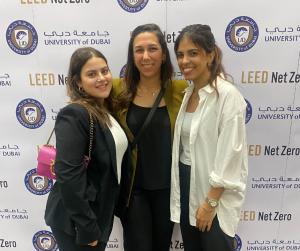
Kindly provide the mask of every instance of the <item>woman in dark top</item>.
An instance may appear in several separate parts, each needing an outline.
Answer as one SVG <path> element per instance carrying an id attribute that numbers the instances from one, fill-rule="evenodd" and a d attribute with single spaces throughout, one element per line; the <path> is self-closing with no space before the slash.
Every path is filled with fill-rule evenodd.
<path id="1" fill-rule="evenodd" d="M 171 164 L 171 127 L 166 105 L 157 109 L 153 118 L 152 119 L 150 124 L 147 129 L 146 133 L 142 134 L 138 144 L 139 153 L 137 156 L 137 166 L 135 182 L 135 187 L 149 190 L 160 189 L 165 189 L 170 187 L 170 169 L 168 168 Z M 146 107 L 142 107 L 132 103 L 129 108 L 127 118 L 127 124 L 129 128 L 133 133 L 134 136 L 136 136 L 151 108 Z"/>
<path id="2" fill-rule="evenodd" d="M 129 43 L 127 64 L 124 81 L 118 81 L 114 83 L 113 91 L 118 98 L 119 106 L 118 117 L 130 141 L 137 135 L 161 89 L 165 89 L 163 97 L 148 126 L 143 133 L 132 151 L 133 169 L 121 176 L 126 186 L 121 187 L 121 192 L 128 209 L 121 219 L 124 231 L 124 247 L 126 251 L 168 251 L 172 235 L 173 225 L 170 220 L 170 179 L 171 157 L 171 144 L 175 121 L 186 85 L 185 81 L 172 81 L 173 68 L 171 63 L 168 49 L 163 34 L 158 26 L 154 24 L 147 24 L 136 27 L 133 31 Z"/>

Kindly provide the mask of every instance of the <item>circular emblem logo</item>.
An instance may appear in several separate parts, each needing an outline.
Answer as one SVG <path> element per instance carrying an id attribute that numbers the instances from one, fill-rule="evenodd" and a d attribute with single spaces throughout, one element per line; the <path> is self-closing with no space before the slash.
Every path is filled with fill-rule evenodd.
<path id="1" fill-rule="evenodd" d="M 240 251 L 242 246 L 242 242 L 239 236 L 237 235 L 235 235 L 234 238 L 234 251 Z"/>
<path id="2" fill-rule="evenodd" d="M 225 32 L 225 39 L 228 46 L 233 50 L 238 52 L 242 52 L 246 51 L 250 49 L 254 46 L 258 39 L 259 31 L 258 27 L 256 23 L 252 18 L 245 16 L 241 16 L 232 20 L 228 25 Z"/>
<path id="3" fill-rule="evenodd" d="M 127 64 L 125 64 L 120 71 L 119 76 L 120 78 L 124 78 L 125 77 L 126 65 Z"/>
<path id="4" fill-rule="evenodd" d="M 40 127 L 45 121 L 46 117 L 46 113 L 44 108 L 42 104 L 38 101 L 30 98 L 29 98 L 22 100 L 17 106 L 16 110 L 16 114 L 17 118 L 21 125 L 22 125 L 27 128 L 31 129 L 35 129 Z"/>
<path id="5" fill-rule="evenodd" d="M 55 239 L 52 233 L 48 231 L 44 230 L 38 232 L 34 235 L 32 240 L 34 248 L 38 251 L 54 251 L 58 250 L 58 247 Z"/>
<path id="6" fill-rule="evenodd" d="M 53 180 L 46 177 L 37 175 L 36 170 L 37 169 L 32 169 L 26 173 L 24 180 L 25 185 L 28 190 L 32 193 L 36 195 L 44 195 L 48 193 L 51 189 L 53 186 Z"/>
<path id="7" fill-rule="evenodd" d="M 31 53 L 36 49 L 38 42 L 38 36 L 36 31 L 34 27 L 29 23 L 23 20 L 17 20 L 9 25 L 6 32 L 6 39 L 9 46 L 15 53 L 22 55 L 26 55 Z"/>
<path id="8" fill-rule="evenodd" d="M 247 104 L 246 110 L 246 114 L 245 123 L 247 124 L 250 120 L 252 116 L 252 107 L 249 101 L 245 99 L 245 100 Z"/>
<path id="9" fill-rule="evenodd" d="M 144 9 L 148 2 L 148 0 L 118 0 L 119 5 L 126 11 L 129 12 L 133 13 L 141 11 L 143 9 Z"/>

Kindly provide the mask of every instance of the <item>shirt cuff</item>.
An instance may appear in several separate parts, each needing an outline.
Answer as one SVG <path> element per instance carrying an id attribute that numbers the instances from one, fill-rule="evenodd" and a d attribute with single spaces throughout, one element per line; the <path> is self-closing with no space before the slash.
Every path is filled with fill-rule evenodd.
<path id="1" fill-rule="evenodd" d="M 235 182 L 228 180 L 224 179 L 213 172 L 212 172 L 209 179 L 209 183 L 214 187 L 224 187 L 225 189 L 236 190 L 241 192 L 245 191 L 246 187 L 246 184 L 242 182 Z"/>

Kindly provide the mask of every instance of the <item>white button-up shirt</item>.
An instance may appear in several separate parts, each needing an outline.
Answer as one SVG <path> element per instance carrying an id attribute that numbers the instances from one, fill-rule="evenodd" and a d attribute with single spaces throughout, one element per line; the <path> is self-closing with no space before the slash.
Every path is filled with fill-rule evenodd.
<path id="1" fill-rule="evenodd" d="M 196 212 L 199 206 L 204 202 L 211 187 L 224 187 L 224 191 L 220 199 L 216 211 L 220 226 L 224 233 L 230 236 L 234 236 L 239 222 L 240 211 L 245 195 L 248 167 L 245 122 L 246 103 L 244 99 L 237 89 L 230 83 L 219 77 L 217 79 L 217 88 L 220 96 L 209 84 L 202 88 L 198 92 L 200 99 L 192 120 L 190 136 L 191 166 L 189 207 L 189 219 L 191 225 L 196 226 Z M 177 119 L 174 133 L 171 184 L 171 220 L 180 223 L 180 196 L 179 173 L 180 139 L 181 129 L 185 110 L 189 99 L 194 89 L 193 84 L 187 88 Z"/>

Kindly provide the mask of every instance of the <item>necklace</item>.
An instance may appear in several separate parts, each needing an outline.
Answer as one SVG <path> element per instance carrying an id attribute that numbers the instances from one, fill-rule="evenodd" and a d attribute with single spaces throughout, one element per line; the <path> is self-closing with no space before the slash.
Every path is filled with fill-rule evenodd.
<path id="1" fill-rule="evenodd" d="M 137 87 L 137 94 L 142 97 L 144 96 L 148 96 L 152 95 L 150 96 L 155 97 L 158 93 L 160 90 L 160 86 L 159 88 L 155 90 L 151 90 L 146 88 Z"/>

